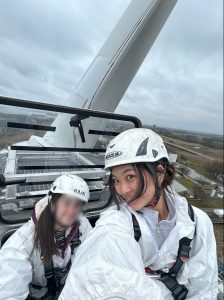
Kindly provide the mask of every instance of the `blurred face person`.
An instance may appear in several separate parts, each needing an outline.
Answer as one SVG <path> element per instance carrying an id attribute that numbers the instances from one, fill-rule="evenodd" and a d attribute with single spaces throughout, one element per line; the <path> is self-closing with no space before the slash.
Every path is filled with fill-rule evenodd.
<path id="1" fill-rule="evenodd" d="M 68 195 L 61 195 L 56 202 L 57 203 L 52 203 L 51 207 L 53 214 L 54 212 L 55 220 L 55 227 L 70 227 L 78 217 L 80 213 L 83 206 L 83 204 L 80 200 L 76 199 L 75 198 Z"/>

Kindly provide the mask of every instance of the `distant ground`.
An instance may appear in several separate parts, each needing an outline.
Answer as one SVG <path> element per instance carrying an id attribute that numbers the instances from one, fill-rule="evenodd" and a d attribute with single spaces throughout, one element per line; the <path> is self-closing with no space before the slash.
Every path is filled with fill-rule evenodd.
<path id="1" fill-rule="evenodd" d="M 34 131 L 30 130 L 28 131 L 18 130 L 18 132 L 16 132 L 10 135 L 0 135 L 0 150 L 2 149 L 6 149 L 13 144 L 16 143 L 29 140 L 32 134 L 33 135 L 42 137 L 43 136 L 45 132 L 41 131 Z"/>
<path id="2" fill-rule="evenodd" d="M 223 199 L 217 199 L 211 198 L 213 199 L 205 199 L 207 200 L 201 199 L 188 199 L 188 202 L 192 204 L 192 205 L 197 207 L 200 208 L 218 208 L 222 209 L 223 207 Z"/>
<path id="3" fill-rule="evenodd" d="M 169 141 L 175 144 L 182 146 L 199 153 L 205 154 L 214 158 L 214 159 L 223 160 L 223 149 L 217 149 L 205 146 L 198 143 L 194 143 L 185 141 L 178 139 L 173 138 L 162 135 L 162 136 L 165 141 Z M 187 153 L 185 152 L 184 152 L 185 154 Z"/>
<path id="4" fill-rule="evenodd" d="M 223 224 L 214 224 L 213 227 L 214 225 L 214 230 L 216 238 L 217 248 L 217 254 L 218 258 L 220 258 L 223 262 L 224 260 L 224 245 L 223 241 L 224 233 L 224 228 Z"/>
<path id="5" fill-rule="evenodd" d="M 189 189 L 192 189 L 194 187 L 194 183 L 185 177 L 183 176 L 182 176 L 178 178 L 175 179 L 184 186 Z M 178 171 L 177 169 L 176 171 Z"/>
<path id="6" fill-rule="evenodd" d="M 174 147 L 170 146 L 166 147 L 168 148 L 169 152 L 178 154 L 178 161 L 180 162 L 184 162 L 186 165 L 187 166 L 192 168 L 201 173 L 202 175 L 207 176 L 208 174 L 206 170 L 206 165 L 208 162 L 209 161 L 205 158 L 195 155 L 192 154 L 182 150 L 180 150 Z M 182 158 L 183 156 L 183 160 Z"/>
<path id="7" fill-rule="evenodd" d="M 216 154 L 212 157 L 214 157 L 214 161 L 208 160 L 207 158 L 189 153 L 183 150 L 181 150 L 169 145 L 167 147 L 170 153 L 176 153 L 178 156 L 178 162 L 184 163 L 186 166 L 191 168 L 195 170 L 204 176 L 210 178 L 214 180 L 213 174 L 210 171 L 209 165 L 210 166 L 212 167 L 215 163 L 217 163 L 221 165 L 223 164 L 223 154 L 222 156 L 223 150 L 221 149 L 214 149 L 214 153 Z M 210 151 L 210 155 L 212 155 L 212 151 Z M 220 158 L 216 159 L 217 155 Z M 185 146 L 189 148 L 189 146 L 185 145 Z M 166 138 L 163 139 L 166 140 Z M 198 151 L 198 149 L 195 150 Z M 223 170 L 219 171 L 222 172 L 222 171 Z"/>

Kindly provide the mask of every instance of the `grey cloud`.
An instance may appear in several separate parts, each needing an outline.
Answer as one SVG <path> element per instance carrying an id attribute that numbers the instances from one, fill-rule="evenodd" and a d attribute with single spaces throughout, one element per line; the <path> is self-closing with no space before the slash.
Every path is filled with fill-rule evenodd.
<path id="1" fill-rule="evenodd" d="M 111 1 L 97 0 L 37 0 L 1 0 L 0 8 L 0 94 L 8 96 L 39 100 L 65 104 L 69 96 L 130 1 L 126 0 L 115 0 Z M 222 78 L 223 66 L 222 55 L 222 4 L 220 0 L 209 1 L 199 0 L 188 0 L 178 2 L 145 61 L 130 86 L 119 105 L 117 111 L 121 113 L 135 114 L 145 123 L 161 126 L 222 133 Z"/>
<path id="2" fill-rule="evenodd" d="M 223 70 L 222 45 L 222 3 L 217 0 L 210 2 L 198 1 L 191 0 L 187 1 L 179 1 L 157 40 L 145 61 L 122 100 L 117 110 L 119 113 L 126 112 L 135 113 L 145 123 L 168 127 L 211 132 L 222 133 L 223 127 L 223 105 L 222 101 L 223 93 L 222 82 L 223 78 L 222 74 Z"/>
<path id="3" fill-rule="evenodd" d="M 0 77 L 0 94 L 9 96 L 40 100 L 59 103 L 66 100 L 89 65 L 106 37 L 110 32 L 128 2 L 124 0 L 123 4 L 118 6 L 120 0 L 115 0 L 110 5 L 106 5 L 105 1 L 100 0 L 90 1 L 86 0 L 78 1 L 66 0 L 66 6 L 64 1 L 56 0 L 22 0 L 18 1 L 14 0 L 2 0 L 0 4 L 0 73 L 5 75 Z M 114 6 L 115 12 L 110 16 Z M 120 10 L 116 11 L 116 7 L 120 7 Z"/>

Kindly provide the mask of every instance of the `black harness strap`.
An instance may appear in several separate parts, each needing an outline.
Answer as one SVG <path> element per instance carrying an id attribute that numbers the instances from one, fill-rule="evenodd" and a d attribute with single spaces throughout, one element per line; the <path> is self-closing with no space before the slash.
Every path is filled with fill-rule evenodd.
<path id="1" fill-rule="evenodd" d="M 184 285 L 180 285 L 175 277 L 169 276 L 162 276 L 160 279 L 160 281 L 164 283 L 166 287 L 170 290 L 174 299 L 175 300 L 185 300 L 187 296 L 188 292 L 188 290 Z"/>
<path id="2" fill-rule="evenodd" d="M 48 264 L 44 264 L 45 274 L 45 276 L 47 280 L 48 296 L 52 297 L 50 298 L 52 299 L 56 299 L 56 297 L 57 291 L 61 290 L 61 289 L 65 283 L 66 278 L 71 266 L 71 258 L 65 268 L 54 268 L 53 261 L 52 259 Z M 73 255 L 75 248 L 79 246 L 81 244 L 80 237 L 83 234 L 79 232 L 79 227 L 73 238 L 70 242 L 71 251 L 71 255 Z"/>
<path id="3" fill-rule="evenodd" d="M 181 268 L 183 264 L 189 260 L 189 255 L 191 248 L 190 246 L 192 239 L 190 239 L 186 237 L 183 237 L 179 242 L 179 247 L 176 261 L 175 263 L 169 271 L 169 273 L 167 273 L 171 275 L 172 276 L 177 276 L 177 275 Z"/>
<path id="4" fill-rule="evenodd" d="M 176 278 L 183 264 L 189 260 L 189 255 L 191 248 L 190 246 L 192 239 L 186 238 L 188 237 L 183 237 L 179 242 L 179 246 L 178 250 L 177 257 L 175 264 L 171 267 L 168 273 L 166 273 L 162 271 L 158 271 L 161 275 L 160 281 L 162 281 L 171 292 L 175 300 L 185 300 L 188 293 L 188 289 L 183 285 L 180 285 L 177 280 Z M 139 224 L 134 214 L 132 214 L 132 217 L 134 233 L 135 240 L 138 242 L 141 236 L 141 233 Z M 195 218 L 194 217 L 194 212 L 192 207 L 188 202 L 188 212 L 189 216 L 194 223 Z"/>
<path id="5" fill-rule="evenodd" d="M 51 260 L 52 261 L 48 264 L 44 264 L 45 272 L 45 276 L 47 280 L 48 295 L 50 295 L 52 299 L 55 299 L 56 295 L 57 288 L 56 283 L 54 276 L 54 270 L 53 261 Z"/>
<path id="6" fill-rule="evenodd" d="M 59 278 L 60 276 L 62 280 L 61 281 L 62 284 L 65 284 L 65 281 L 67 277 L 67 275 L 70 269 L 71 265 L 71 258 L 70 259 L 66 267 L 62 269 L 61 268 L 57 268 L 56 267 L 55 272 Z M 71 256 L 74 254 L 74 250 L 81 244 L 80 237 L 82 234 L 81 232 L 80 234 L 79 228 L 77 233 L 72 240 L 70 244 L 71 250 Z"/>
<path id="7" fill-rule="evenodd" d="M 193 208 L 189 202 L 188 205 L 188 213 L 190 218 L 194 223 L 195 220 Z"/>
<path id="8" fill-rule="evenodd" d="M 77 232 L 77 233 L 72 240 L 70 244 L 71 250 L 71 255 L 75 254 L 74 253 L 74 249 L 78 247 L 81 243 L 80 237 L 82 234 L 81 232 L 80 234 L 79 228 Z"/>
<path id="9" fill-rule="evenodd" d="M 191 248 L 190 245 L 192 239 L 191 239 L 184 237 L 179 242 L 179 247 L 177 257 L 175 264 L 171 267 L 168 273 L 166 273 L 160 270 L 159 272 L 161 276 L 159 280 L 163 282 L 167 288 L 171 291 L 172 295 L 175 300 L 182 300 L 186 299 L 188 293 L 188 289 L 183 285 L 179 284 L 176 278 L 180 270 L 185 262 L 189 260 L 189 253 Z"/>
<path id="10" fill-rule="evenodd" d="M 134 237 L 137 242 L 138 242 L 141 236 L 141 232 L 139 224 L 135 215 L 134 214 L 130 214 L 132 215 L 132 219 L 134 232 Z"/>

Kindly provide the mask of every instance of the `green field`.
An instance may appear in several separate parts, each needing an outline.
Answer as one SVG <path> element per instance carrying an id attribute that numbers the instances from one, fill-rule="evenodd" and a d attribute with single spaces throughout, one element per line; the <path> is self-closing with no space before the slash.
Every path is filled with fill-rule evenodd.
<path id="1" fill-rule="evenodd" d="M 193 143 L 181 140 L 163 135 L 162 134 L 163 139 L 177 145 L 187 148 L 196 152 L 210 156 L 214 158 L 214 159 L 223 160 L 223 149 L 217 149 L 205 146 L 198 143 Z M 197 147 L 200 147 L 198 150 Z"/>
<path id="2" fill-rule="evenodd" d="M 206 177 L 210 177 L 208 172 L 206 171 L 204 165 L 205 167 L 206 162 L 205 161 L 203 165 L 199 163 L 194 163 L 190 161 L 187 161 L 186 164 L 186 166 L 191 168 L 193 169 L 202 175 Z"/>
<path id="3" fill-rule="evenodd" d="M 224 200 L 222 199 L 215 199 L 215 198 L 213 199 L 204 200 L 198 199 L 188 199 L 188 201 L 190 204 L 199 208 L 218 208 L 222 209 L 223 208 Z"/>
<path id="4" fill-rule="evenodd" d="M 215 172 L 219 172 L 216 174 L 222 174 L 223 154 L 223 149 L 215 149 L 207 147 L 201 145 L 180 140 L 168 137 L 163 136 L 164 140 L 168 141 L 194 151 L 205 154 L 214 158 L 214 162 L 205 157 L 193 154 L 177 148 L 171 145 L 167 146 L 169 153 L 175 153 L 178 155 L 177 160 L 180 163 L 184 164 L 184 165 L 193 169 L 202 175 L 211 179 L 215 181 L 216 176 Z M 194 149 L 195 145 L 200 146 L 200 149 Z"/>
<path id="5" fill-rule="evenodd" d="M 183 177 L 176 178 L 174 179 L 184 186 L 190 190 L 191 189 L 192 189 L 195 184 L 190 180 L 185 177 L 181 176 Z"/>

